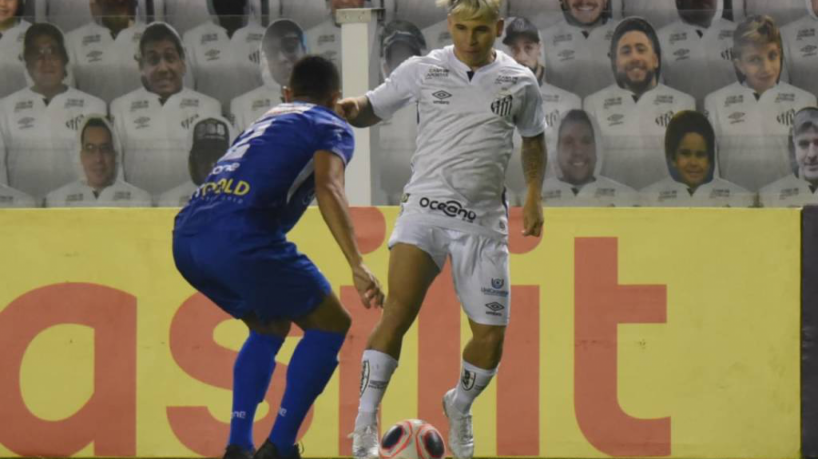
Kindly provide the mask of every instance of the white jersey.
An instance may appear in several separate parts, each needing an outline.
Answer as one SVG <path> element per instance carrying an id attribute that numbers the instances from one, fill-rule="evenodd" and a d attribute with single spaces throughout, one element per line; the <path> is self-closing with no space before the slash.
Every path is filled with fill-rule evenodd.
<path id="1" fill-rule="evenodd" d="M 19 21 L 18 24 L 4 32 L 0 38 L 0 98 L 6 97 L 10 94 L 26 87 L 26 70 L 22 54 L 25 34 L 31 24 L 25 21 Z"/>
<path id="2" fill-rule="evenodd" d="M 645 93 L 637 101 L 631 91 L 613 85 L 586 98 L 584 102 L 585 110 L 595 119 L 601 130 L 606 148 L 606 157 L 601 174 L 635 189 L 640 189 L 668 176 L 667 162 L 664 152 L 664 140 L 666 128 L 674 114 L 684 110 L 695 110 L 695 100 L 691 96 L 659 83 L 655 88 Z"/>
<path id="3" fill-rule="evenodd" d="M 188 181 L 161 194 L 157 200 L 157 207 L 184 207 L 198 188 L 192 181 Z"/>
<path id="4" fill-rule="evenodd" d="M 279 85 L 270 80 L 268 83 L 236 98 L 231 101 L 229 113 L 229 117 L 234 127 L 241 133 L 267 112 L 271 108 L 283 102 L 282 89 Z"/>
<path id="5" fill-rule="evenodd" d="M 230 39 L 225 29 L 209 20 L 185 33 L 183 40 L 194 77 L 196 90 L 219 100 L 226 110 L 232 99 L 262 84 L 259 62 L 259 50 L 264 31 L 263 27 L 253 24 L 237 30 Z"/>
<path id="6" fill-rule="evenodd" d="M 427 49 L 431 50 L 436 49 L 440 49 L 452 44 L 452 38 L 448 28 L 448 24 L 447 20 L 443 20 L 421 30 L 427 45 Z M 498 40 L 496 44 L 499 46 L 501 40 Z"/>
<path id="7" fill-rule="evenodd" d="M 579 187 L 574 186 L 556 177 L 545 180 L 543 187 L 543 200 L 546 206 L 557 207 L 631 207 L 639 204 L 638 194 L 634 189 L 602 176 L 597 176 L 594 181 Z"/>
<path id="8" fill-rule="evenodd" d="M 189 177 L 187 165 L 189 149 L 189 129 L 200 119 L 213 116 L 220 116 L 221 109 L 218 101 L 210 97 L 186 88 L 171 97 L 162 105 L 158 95 L 141 88 L 115 100 L 111 106 L 111 113 L 115 123 L 115 127 L 124 150 L 123 156 L 125 177 L 127 181 L 153 194 L 159 193 L 186 181 Z"/>
<path id="9" fill-rule="evenodd" d="M 33 197 L 29 195 L 6 185 L 0 185 L 0 208 L 22 208 L 39 207 L 37 202 Z"/>
<path id="10" fill-rule="evenodd" d="M 762 207 L 802 207 L 808 205 L 818 205 L 818 192 L 806 181 L 801 179 L 794 174 L 790 174 L 762 188 L 759 193 L 760 203 Z"/>
<path id="11" fill-rule="evenodd" d="M 410 180 L 412 171 L 411 158 L 416 149 L 416 143 L 418 124 L 418 111 L 415 104 L 409 104 L 396 112 L 389 118 L 384 120 L 377 125 L 377 150 L 372 156 L 373 177 L 376 193 L 375 198 L 379 205 L 399 205 L 402 197 L 404 187 Z"/>
<path id="12" fill-rule="evenodd" d="M 138 23 L 122 31 L 114 39 L 109 29 L 93 21 L 76 29 L 66 35 L 66 46 L 69 52 L 70 62 L 76 81 L 77 88 L 109 102 L 141 86 L 140 73 L 136 59 L 139 49 L 139 41 L 146 27 L 145 24 Z"/>
<path id="13" fill-rule="evenodd" d="M 671 24 L 658 31 L 658 35 L 662 52 L 662 76 L 664 84 L 691 95 L 695 98 L 699 107 L 703 107 L 704 99 L 707 95 L 736 81 L 736 73 L 732 58 L 733 35 L 736 25 L 732 22 L 717 17 L 708 29 L 680 21 Z"/>
<path id="14" fill-rule="evenodd" d="M 781 32 L 785 48 L 784 54 L 785 58 L 784 62 L 789 74 L 789 80 L 792 85 L 818 96 L 818 46 L 818 17 L 813 13 L 783 28 Z"/>
<path id="15" fill-rule="evenodd" d="M 753 207 L 756 202 L 756 194 L 725 180 L 715 177 L 710 182 L 700 185 L 692 194 L 686 185 L 668 177 L 642 190 L 640 194 L 642 205 L 646 207 Z"/>
<path id="16" fill-rule="evenodd" d="M 49 193 L 45 200 L 45 207 L 150 207 L 152 203 L 149 193 L 123 181 L 117 180 L 97 194 L 94 189 L 88 186 L 83 179 L 66 185 Z"/>
<path id="17" fill-rule="evenodd" d="M 105 103 L 100 99 L 72 88 L 56 96 L 46 105 L 42 96 L 27 88 L 14 93 L 0 102 L 0 129 L 5 142 L 9 184 L 14 187 L 41 200 L 47 192 L 78 178 L 74 165 L 74 156 L 77 149 L 77 132 L 87 116 L 93 114 L 104 116 L 107 112 Z M 0 181 L 5 177 L 5 173 L 0 173 Z"/>
<path id="18" fill-rule="evenodd" d="M 564 19 L 542 32 L 542 41 L 545 52 L 546 81 L 551 84 L 571 91 L 583 98 L 614 83 L 614 77 L 608 55 L 613 34 L 618 22 L 612 20 L 589 31 L 570 24 Z"/>
<path id="19" fill-rule="evenodd" d="M 495 61 L 473 72 L 455 56 L 453 46 L 430 52 L 427 56 L 410 58 L 395 70 L 386 82 L 367 94 L 376 115 L 383 119 L 389 118 L 399 109 L 412 103 L 418 103 L 420 124 L 418 128 L 417 149 L 412 159 L 413 169 L 412 177 L 405 189 L 407 195 L 402 210 L 403 214 L 431 223 L 494 236 L 507 234 L 507 215 L 503 197 L 505 172 L 512 150 L 512 136 L 516 125 L 523 137 L 534 137 L 544 132 L 545 128 L 539 85 L 530 70 L 516 63 L 510 56 L 497 50 Z"/>
<path id="20" fill-rule="evenodd" d="M 548 167 L 546 173 L 546 178 L 554 176 L 553 167 L 555 160 L 559 129 L 562 117 L 572 109 L 582 109 L 582 101 L 580 97 L 574 94 L 547 83 L 541 83 L 540 90 L 543 103 L 543 110 L 547 127 L 545 134 L 548 157 Z M 523 172 L 520 151 L 522 143 L 520 136 L 515 132 L 513 151 L 506 174 L 506 181 L 509 192 L 509 201 L 514 205 L 523 205 L 526 190 L 526 184 Z"/>
<path id="21" fill-rule="evenodd" d="M 722 177 L 751 191 L 758 191 L 759 188 L 791 173 L 792 167 L 788 151 L 787 138 L 796 112 L 802 108 L 816 105 L 816 97 L 786 83 L 780 83 L 767 91 L 757 99 L 754 90 L 737 82 L 707 96 L 705 103 L 705 109 L 715 131 L 720 147 L 719 169 Z"/>
<path id="22" fill-rule="evenodd" d="M 307 48 L 311 54 L 317 54 L 331 61 L 338 69 L 340 75 L 342 70 L 341 45 L 341 28 L 336 25 L 332 19 L 327 19 L 321 23 L 307 30 L 305 34 L 307 39 L 308 46 Z"/>
<path id="23" fill-rule="evenodd" d="M 631 17 L 635 16 L 647 19 L 653 27 L 657 30 L 666 26 L 679 19 L 676 0 L 623 0 L 623 17 Z"/>

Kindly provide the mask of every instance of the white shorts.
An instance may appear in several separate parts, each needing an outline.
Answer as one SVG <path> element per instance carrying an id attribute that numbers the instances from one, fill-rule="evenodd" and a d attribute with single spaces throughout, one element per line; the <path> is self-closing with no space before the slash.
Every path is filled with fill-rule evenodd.
<path id="1" fill-rule="evenodd" d="M 479 324 L 507 326 L 510 318 L 510 289 L 508 260 L 509 255 L 507 242 L 501 239 L 442 227 L 423 222 L 414 221 L 408 218 L 399 218 L 388 244 L 391 249 L 396 243 L 403 243 L 415 246 L 428 253 L 441 270 L 448 256 L 451 260 L 454 288 L 464 311 L 471 320 Z"/>

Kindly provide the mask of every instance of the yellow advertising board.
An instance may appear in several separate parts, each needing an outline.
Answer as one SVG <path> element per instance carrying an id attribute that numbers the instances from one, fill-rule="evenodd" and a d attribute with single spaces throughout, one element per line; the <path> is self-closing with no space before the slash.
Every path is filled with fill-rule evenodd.
<path id="1" fill-rule="evenodd" d="M 548 209 L 543 239 L 521 238 L 519 211 L 513 209 L 510 241 L 512 281 L 510 288 L 513 306 L 503 362 L 497 377 L 474 407 L 476 456 L 574 458 L 649 456 L 679 458 L 796 458 L 799 452 L 800 213 L 796 210 L 722 209 Z M 175 270 L 170 250 L 173 210 L 99 210 L 10 210 L 0 212 L 0 237 L 3 259 L 0 272 L 0 456 L 109 456 L 174 457 L 220 456 L 227 438 L 233 360 L 247 331 L 187 285 Z M 443 393 L 457 383 L 461 349 L 470 336 L 446 268 L 433 286 L 417 322 L 406 338 L 402 359 L 383 404 L 382 427 L 412 416 L 426 419 L 445 432 L 446 422 L 439 405 Z M 324 272 L 354 317 L 354 325 L 342 351 L 338 371 L 309 416 L 301 433 L 306 457 L 347 456 L 357 402 L 361 351 L 379 312 L 365 310 L 357 299 L 346 264 L 315 208 L 310 210 L 291 236 Z M 353 213 L 367 264 L 385 281 L 388 256 L 386 242 L 397 214 L 396 208 L 358 208 Z M 255 435 L 260 442 L 269 432 L 290 356 L 300 337 L 294 330 L 281 352 L 271 388 L 257 416 Z"/>

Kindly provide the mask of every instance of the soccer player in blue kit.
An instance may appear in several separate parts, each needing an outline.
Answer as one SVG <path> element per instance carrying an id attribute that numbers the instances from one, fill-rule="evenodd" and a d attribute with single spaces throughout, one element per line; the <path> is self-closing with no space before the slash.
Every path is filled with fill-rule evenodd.
<path id="1" fill-rule="evenodd" d="M 177 268 L 188 282 L 230 315 L 243 321 L 251 331 L 235 362 L 231 428 L 225 459 L 245 459 L 301 458 L 295 443 L 297 433 L 309 409 L 329 381 L 338 363 L 337 356 L 352 321 L 319 269 L 286 238 L 315 196 L 322 216 L 351 267 L 354 285 L 366 307 L 382 306 L 384 297 L 377 279 L 364 264 L 355 240 L 344 189 L 344 169 L 353 156 L 354 140 L 350 126 L 332 110 L 340 95 L 340 77 L 333 63 L 319 56 L 306 56 L 295 64 L 285 96 L 286 103 L 276 106 L 239 136 L 176 218 L 172 248 Z M 286 389 L 269 439 L 254 453 L 252 427 L 256 408 L 267 391 L 275 365 L 275 358 L 293 322 L 305 331 L 289 363 Z"/>

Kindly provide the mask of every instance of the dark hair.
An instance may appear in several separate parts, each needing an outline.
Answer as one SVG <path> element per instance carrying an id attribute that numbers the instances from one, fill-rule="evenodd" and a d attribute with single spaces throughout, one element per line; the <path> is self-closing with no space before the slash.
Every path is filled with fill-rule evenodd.
<path id="1" fill-rule="evenodd" d="M 139 48 L 140 60 L 144 56 L 145 48 L 148 43 L 163 41 L 169 41 L 173 43 L 180 57 L 184 60 L 185 56 L 184 48 L 181 40 L 178 34 L 173 27 L 166 23 L 162 22 L 154 22 L 146 28 L 139 42 Z"/>
<path id="2" fill-rule="evenodd" d="M 307 55 L 298 60 L 294 66 L 290 79 L 289 84 L 294 97 L 307 97 L 315 101 L 323 100 L 327 98 L 335 91 L 340 90 L 340 75 L 335 65 L 329 60 L 321 56 L 315 55 Z"/>
<path id="3" fill-rule="evenodd" d="M 30 26 L 25 33 L 23 53 L 24 57 L 27 58 L 33 50 L 34 41 L 41 36 L 47 36 L 52 38 L 57 43 L 60 54 L 66 64 L 68 63 L 69 59 L 65 44 L 63 33 L 56 26 L 46 23 L 37 23 Z"/>
<path id="4" fill-rule="evenodd" d="M 18 4 L 17 9 L 15 12 L 14 17 L 19 18 L 17 19 L 22 18 L 25 12 L 25 0 L 18 0 Z"/>
<path id="5" fill-rule="evenodd" d="M 636 31 L 645 34 L 651 42 L 653 49 L 657 56 L 658 65 L 656 74 L 657 80 L 661 77 L 661 66 L 662 59 L 660 43 L 656 32 L 653 26 L 646 20 L 640 17 L 630 17 L 622 20 L 616 28 L 612 36 L 609 55 L 613 72 L 616 74 L 616 60 L 619 41 L 626 33 Z"/>
<path id="6" fill-rule="evenodd" d="M 689 110 L 685 110 L 677 113 L 673 116 L 667 128 L 665 136 L 665 152 L 667 159 L 671 162 L 675 159 L 677 150 L 683 138 L 690 133 L 695 133 L 701 135 L 705 141 L 708 155 L 711 165 L 715 163 L 715 136 L 714 129 L 705 115 L 699 112 Z"/>
<path id="7" fill-rule="evenodd" d="M 80 142 L 84 145 L 85 134 L 87 129 L 93 127 L 106 129 L 111 137 L 113 142 L 113 133 L 110 126 L 104 121 L 102 117 L 98 116 L 92 116 L 87 120 L 82 129 L 80 136 Z"/>
<path id="8" fill-rule="evenodd" d="M 587 112 L 580 109 L 573 109 L 566 113 L 566 115 L 562 119 L 559 127 L 557 140 L 558 144 L 564 128 L 570 123 L 583 123 L 587 125 L 594 134 L 595 137 L 596 135 L 593 124 Z"/>

